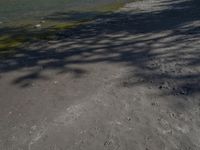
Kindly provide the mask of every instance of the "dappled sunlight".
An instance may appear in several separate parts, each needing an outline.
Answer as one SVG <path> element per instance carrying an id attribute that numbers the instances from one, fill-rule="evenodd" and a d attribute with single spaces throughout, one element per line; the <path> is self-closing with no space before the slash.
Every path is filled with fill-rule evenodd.
<path id="1" fill-rule="evenodd" d="M 42 72 L 46 70 L 53 70 L 66 73 L 70 71 L 80 75 L 86 72 L 81 66 L 86 64 L 101 63 L 114 63 L 135 68 L 127 75 L 130 79 L 125 86 L 133 86 L 139 82 L 149 84 L 157 87 L 161 89 L 167 89 L 167 92 L 178 94 L 191 94 L 199 91 L 199 67 L 200 63 L 199 40 L 199 27 L 198 23 L 200 16 L 199 10 L 196 6 L 197 0 L 190 1 L 180 2 L 169 4 L 169 7 L 162 11 L 144 12 L 133 14 L 126 12 L 119 12 L 111 14 L 96 14 L 97 17 L 91 22 L 86 24 L 80 24 L 70 29 L 59 32 L 55 32 L 56 38 L 51 39 L 44 42 L 38 41 L 29 43 L 14 54 L 2 60 L 0 65 L 1 73 L 8 73 L 14 71 L 21 70 L 25 68 L 40 68 L 35 72 L 31 72 L 25 76 L 10 82 L 13 84 L 20 84 L 23 80 L 30 81 L 27 79 L 35 80 L 46 77 L 41 77 Z M 22 31 L 31 36 L 36 34 L 30 30 L 19 29 L 15 28 L 10 31 L 18 32 Z M 58 19 L 65 20 L 65 14 L 57 14 L 48 18 L 54 20 Z M 142 78 L 142 80 L 131 82 L 133 78 Z M 78 65 L 80 69 L 72 69 L 74 64 Z M 78 15 L 79 12 L 73 12 L 71 17 Z M 66 29 L 66 25 L 62 25 L 57 28 Z M 87 12 L 87 15 L 97 13 L 95 12 Z M 70 13 L 66 17 L 70 19 Z M 183 14 L 181 12 L 191 12 Z M 184 3 L 188 4 L 186 8 Z M 191 70 L 191 67 L 196 69 Z"/>
<path id="2" fill-rule="evenodd" d="M 39 26 L 30 25 L 0 27 L 0 81 L 1 85 L 0 96 L 1 116 L 0 145 L 7 148 L 14 147 L 19 149 L 42 150 L 54 148 L 54 143 L 60 149 L 87 149 L 119 149 L 123 150 L 140 149 L 152 150 L 177 149 L 185 150 L 194 149 L 199 149 L 200 145 L 199 137 L 200 93 L 200 1 L 196 0 L 144 0 L 129 4 L 117 11 L 112 13 L 107 11 L 72 11 L 68 13 L 60 11 L 46 16 Z"/>

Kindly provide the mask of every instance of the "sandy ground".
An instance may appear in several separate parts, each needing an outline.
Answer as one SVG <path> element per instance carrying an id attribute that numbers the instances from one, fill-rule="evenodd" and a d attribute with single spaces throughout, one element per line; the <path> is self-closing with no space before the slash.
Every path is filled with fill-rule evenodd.
<path id="1" fill-rule="evenodd" d="M 93 23 L 59 34 L 59 39 L 52 41 L 29 44 L 16 55 L 0 61 L 0 149 L 5 150 L 200 150 L 200 25 L 200 5 L 199 0 L 145 0 L 141 2 L 130 3 L 116 13 L 101 16 Z"/>

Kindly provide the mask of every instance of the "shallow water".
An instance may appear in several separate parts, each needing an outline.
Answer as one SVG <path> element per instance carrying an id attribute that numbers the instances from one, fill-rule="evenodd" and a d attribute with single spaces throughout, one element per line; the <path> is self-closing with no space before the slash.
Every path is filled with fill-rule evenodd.
<path id="1" fill-rule="evenodd" d="M 40 18 L 44 17 L 56 12 L 62 12 L 77 11 L 88 10 L 98 6 L 110 4 L 113 4 L 121 2 L 126 2 L 129 0 L 0 0 L 0 21 L 3 22 L 21 19 Z"/>

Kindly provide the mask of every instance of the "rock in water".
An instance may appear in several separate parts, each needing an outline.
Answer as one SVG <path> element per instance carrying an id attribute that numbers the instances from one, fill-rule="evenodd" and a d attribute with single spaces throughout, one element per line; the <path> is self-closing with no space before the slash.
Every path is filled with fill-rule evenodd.
<path id="1" fill-rule="evenodd" d="M 35 25 L 36 28 L 40 28 L 41 26 L 41 24 L 39 24 Z"/>

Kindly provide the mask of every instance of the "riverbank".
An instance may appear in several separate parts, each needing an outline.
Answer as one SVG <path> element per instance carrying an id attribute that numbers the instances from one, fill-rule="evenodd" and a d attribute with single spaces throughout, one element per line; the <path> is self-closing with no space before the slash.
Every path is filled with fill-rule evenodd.
<path id="1" fill-rule="evenodd" d="M 5 150 L 9 149 L 36 150 L 131 150 L 200 150 L 200 128 L 199 124 L 200 120 L 200 84 L 200 54 L 199 50 L 200 44 L 200 20 L 199 0 L 146 0 L 142 2 L 131 3 L 115 13 L 100 16 L 92 22 L 61 32 L 57 38 L 52 40 L 41 40 L 29 43 L 14 54 L 4 59 L 0 59 L 0 147 Z M 62 15 L 57 17 L 62 19 Z"/>

